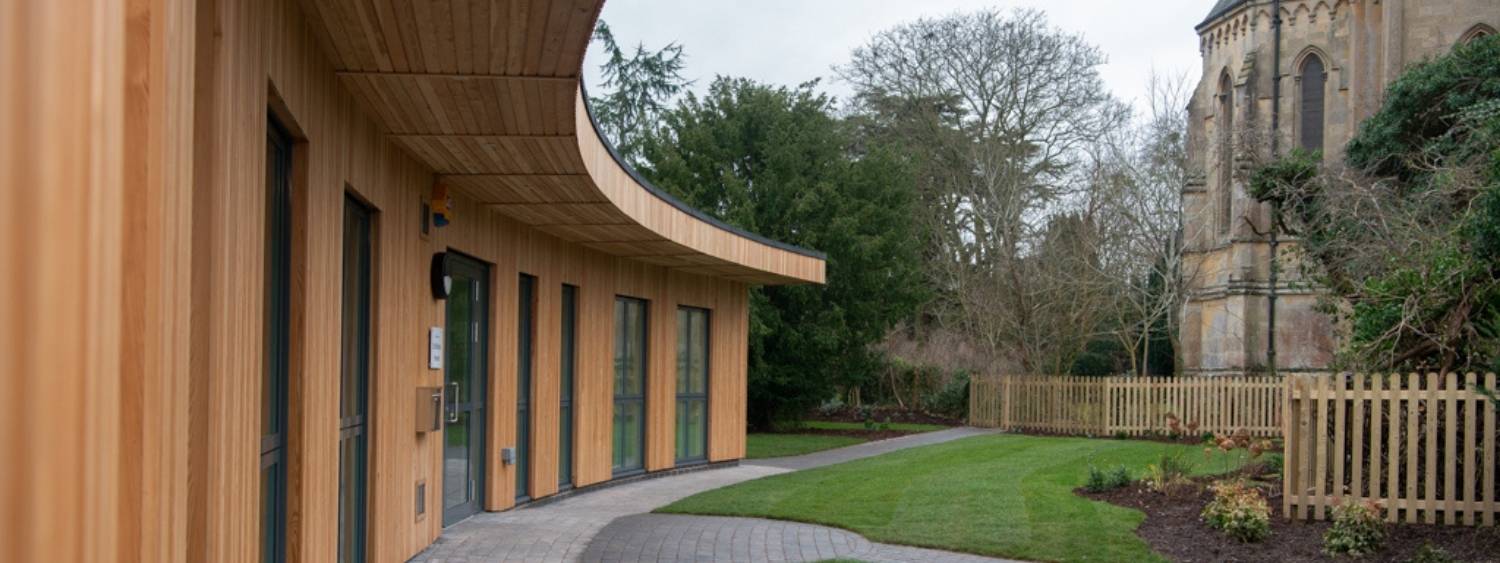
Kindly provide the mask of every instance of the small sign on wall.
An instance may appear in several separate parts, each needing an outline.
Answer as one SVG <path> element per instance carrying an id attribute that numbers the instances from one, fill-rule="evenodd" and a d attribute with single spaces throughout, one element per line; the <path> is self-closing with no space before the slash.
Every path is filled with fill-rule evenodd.
<path id="1" fill-rule="evenodd" d="M 429 358 L 428 367 L 435 370 L 443 368 L 444 344 L 444 330 L 440 327 L 431 327 L 429 331 Z"/>

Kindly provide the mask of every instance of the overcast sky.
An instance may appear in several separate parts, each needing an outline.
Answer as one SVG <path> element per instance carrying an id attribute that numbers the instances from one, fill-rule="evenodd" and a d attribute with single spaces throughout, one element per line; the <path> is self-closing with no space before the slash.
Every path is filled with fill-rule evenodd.
<path id="1" fill-rule="evenodd" d="M 1200 63 L 1194 26 L 1207 15 L 1213 0 L 607 0 L 601 18 L 608 22 L 621 45 L 631 47 L 642 41 L 652 50 L 674 41 L 683 45 L 686 58 L 685 75 L 701 93 L 717 74 L 745 77 L 768 83 L 791 85 L 822 77 L 824 90 L 844 98 L 850 90 L 837 79 L 830 67 L 845 63 L 853 49 L 866 43 L 873 34 L 912 20 L 992 7 L 1004 10 L 1021 7 L 1044 10 L 1051 25 L 1080 34 L 1105 52 L 1109 60 L 1100 73 L 1118 97 L 1131 102 L 1143 97 L 1147 78 L 1153 67 L 1161 72 L 1188 73 L 1190 87 L 1196 82 Z M 584 67 L 587 84 L 598 84 L 600 56 L 591 48 Z"/>

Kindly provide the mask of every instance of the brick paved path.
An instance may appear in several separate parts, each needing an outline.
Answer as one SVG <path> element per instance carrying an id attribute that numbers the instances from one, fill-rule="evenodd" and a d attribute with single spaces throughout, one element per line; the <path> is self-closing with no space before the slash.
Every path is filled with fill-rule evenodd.
<path id="1" fill-rule="evenodd" d="M 651 510 L 697 493 L 771 475 L 847 461 L 991 432 L 975 428 L 955 428 L 786 458 L 747 461 L 738 466 L 691 472 L 604 488 L 552 502 L 499 513 L 482 513 L 446 529 L 437 541 L 410 561 L 422 563 L 481 563 L 551 561 L 814 561 L 836 556 L 872 561 L 993 561 L 997 560 L 937 551 L 873 543 L 852 532 L 821 526 L 758 519 L 648 514 Z"/>
<path id="2" fill-rule="evenodd" d="M 766 519 L 656 514 L 639 514 L 616 519 L 597 534 L 589 543 L 581 560 L 607 562 L 654 561 L 708 561 L 723 562 L 816 561 L 835 558 L 850 558 L 873 563 L 886 562 L 961 563 L 998 561 L 989 558 L 943 551 L 874 543 L 853 532 L 823 526 Z"/>

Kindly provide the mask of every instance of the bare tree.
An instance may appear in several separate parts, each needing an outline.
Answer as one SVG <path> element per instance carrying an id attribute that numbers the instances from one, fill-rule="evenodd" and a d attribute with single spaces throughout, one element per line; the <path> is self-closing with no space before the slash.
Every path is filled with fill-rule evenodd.
<path id="1" fill-rule="evenodd" d="M 1088 145 L 1124 122 L 1128 111 L 1108 94 L 1096 68 L 1106 61 L 1101 51 L 1078 36 L 1052 28 L 1040 12 L 1025 10 L 1004 13 L 992 10 L 917 21 L 882 32 L 854 52 L 851 63 L 836 70 L 855 88 L 857 108 L 907 133 L 927 164 L 920 178 L 929 237 L 928 268 L 934 285 L 942 290 L 946 316 L 968 334 L 993 349 L 1008 351 L 1028 370 L 1062 372 L 1097 328 L 1098 305 L 1091 296 L 1074 295 L 1057 281 L 1080 269 L 1080 264 L 1057 256 L 1067 248 L 1089 248 L 1091 214 L 1067 208 L 1079 192 Z"/>
<path id="2" fill-rule="evenodd" d="M 1114 284 L 1113 299 L 1106 300 L 1113 320 L 1105 326 L 1127 352 L 1133 374 L 1150 374 L 1151 341 L 1158 335 L 1166 334 L 1174 351 L 1178 348 L 1177 314 L 1184 298 L 1186 280 L 1193 276 L 1183 276 L 1183 220 L 1180 191 L 1187 180 L 1187 102 L 1190 95 L 1184 75 L 1165 76 L 1153 73 L 1149 79 L 1146 105 L 1134 123 L 1100 139 L 1099 146 L 1092 153 L 1096 160 L 1090 195 L 1102 216 L 1097 252 L 1106 258 L 1098 261 L 1104 279 Z"/>

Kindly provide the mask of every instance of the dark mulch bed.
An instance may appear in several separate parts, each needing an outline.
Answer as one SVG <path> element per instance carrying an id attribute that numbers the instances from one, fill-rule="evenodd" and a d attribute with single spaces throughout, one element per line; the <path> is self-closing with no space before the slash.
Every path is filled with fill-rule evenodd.
<path id="1" fill-rule="evenodd" d="M 919 411 L 903 410 L 896 407 L 876 407 L 871 410 L 872 419 L 879 422 L 932 424 L 950 426 L 957 426 L 964 425 L 963 421 Z M 847 406 L 834 410 L 819 410 L 808 418 L 812 419 L 839 422 L 861 422 L 865 421 L 864 414 L 860 408 Z"/>
<path id="2" fill-rule="evenodd" d="M 1136 533 L 1156 551 L 1171 560 L 1181 562 L 1271 562 L 1354 561 L 1348 558 L 1333 558 L 1321 553 L 1323 533 L 1330 527 L 1328 522 L 1307 522 L 1283 519 L 1279 516 L 1281 483 L 1274 480 L 1264 482 L 1263 486 L 1273 511 L 1271 536 L 1260 543 L 1246 544 L 1230 539 L 1203 523 L 1199 515 L 1213 495 L 1205 489 L 1170 495 L 1154 492 L 1137 483 L 1117 490 L 1101 493 L 1077 492 L 1082 496 L 1140 510 L 1148 516 Z M 1500 529 L 1417 525 L 1401 524 L 1388 527 L 1385 547 L 1382 552 L 1359 560 L 1377 562 L 1405 562 L 1426 543 L 1442 549 L 1458 561 L 1475 562 L 1500 562 Z"/>

